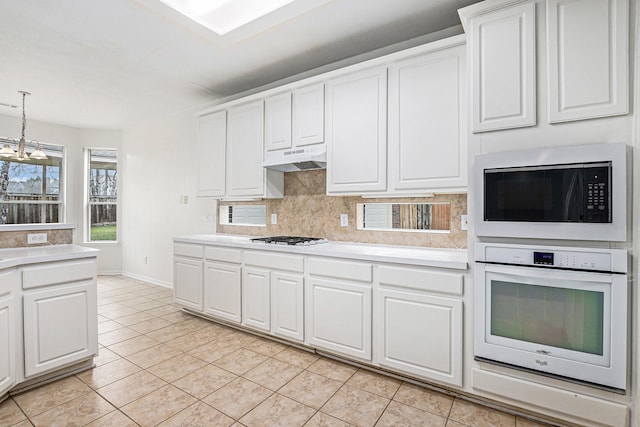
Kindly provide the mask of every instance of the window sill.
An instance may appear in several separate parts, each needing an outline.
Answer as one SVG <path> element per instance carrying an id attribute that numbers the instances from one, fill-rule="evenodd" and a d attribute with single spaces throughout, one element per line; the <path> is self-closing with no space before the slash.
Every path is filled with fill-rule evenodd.
<path id="1" fill-rule="evenodd" d="M 15 231 L 48 230 L 71 229 L 75 229 L 78 227 L 74 224 L 54 223 L 45 223 L 43 224 L 10 224 L 0 225 L 0 231 Z"/>

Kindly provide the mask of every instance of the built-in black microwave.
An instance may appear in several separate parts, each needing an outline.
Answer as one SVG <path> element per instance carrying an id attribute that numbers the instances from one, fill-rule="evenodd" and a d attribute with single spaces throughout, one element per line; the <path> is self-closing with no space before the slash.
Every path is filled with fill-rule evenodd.
<path id="1" fill-rule="evenodd" d="M 608 223 L 612 222 L 611 211 L 611 183 L 612 161 L 607 162 L 585 163 L 484 169 L 484 221 L 490 221 Z"/>
<path id="2" fill-rule="evenodd" d="M 623 142 L 491 153 L 476 156 L 474 160 L 473 184 L 474 202 L 473 228 L 477 236 L 570 240 L 626 241 L 627 237 L 626 173 L 627 147 Z"/>

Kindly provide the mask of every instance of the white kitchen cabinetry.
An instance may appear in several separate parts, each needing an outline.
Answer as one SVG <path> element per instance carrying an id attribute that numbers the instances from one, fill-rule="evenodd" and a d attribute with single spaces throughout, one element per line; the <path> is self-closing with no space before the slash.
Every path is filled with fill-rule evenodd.
<path id="1" fill-rule="evenodd" d="M 324 142 L 324 84 L 316 84 L 309 86 L 297 89 L 293 91 L 293 120 L 292 129 L 294 146 L 303 146 L 322 143 Z"/>
<path id="2" fill-rule="evenodd" d="M 225 163 L 227 114 L 226 111 L 219 111 L 214 113 L 208 114 L 200 117 L 198 125 L 197 146 L 197 161 L 198 163 L 197 190 L 197 196 L 216 196 L 221 197 L 225 195 Z"/>
<path id="3" fill-rule="evenodd" d="M 533 1 L 511 0 L 488 0 L 459 10 L 468 38 L 468 54 L 471 80 L 472 132 L 478 132 L 532 126 L 536 125 L 536 94 L 535 5 Z"/>
<path id="4" fill-rule="evenodd" d="M 387 67 L 367 70 L 331 80 L 326 84 L 326 130 L 327 154 L 327 194 L 364 193 L 386 190 L 387 138 Z"/>
<path id="5" fill-rule="evenodd" d="M 547 0 L 547 42 L 549 123 L 627 114 L 629 110 L 628 40 L 629 36 L 629 0 Z"/>
<path id="6" fill-rule="evenodd" d="M 259 100 L 228 108 L 227 144 L 226 151 L 226 197 L 283 197 L 284 185 L 284 177 L 283 172 L 263 168 L 264 109 L 262 100 Z"/>
<path id="7" fill-rule="evenodd" d="M 423 269 L 415 269 L 381 266 L 379 269 L 380 281 L 377 310 L 378 330 L 377 340 L 379 361 L 380 365 L 423 378 L 457 386 L 462 386 L 462 338 L 463 318 L 462 287 L 462 275 L 436 272 Z"/>
<path id="8" fill-rule="evenodd" d="M 395 192 L 456 188 L 465 188 L 467 184 L 466 126 L 465 47 L 463 42 L 457 46 L 425 54 L 395 63 L 389 67 L 389 138 L 388 142 L 389 160 L 390 191 Z"/>
<path id="9" fill-rule="evenodd" d="M 292 96 L 290 91 L 285 93 L 269 97 L 265 101 L 265 149 L 269 151 L 291 148 L 292 144 Z"/>
<path id="10" fill-rule="evenodd" d="M 268 331 L 272 334 L 301 342 L 304 340 L 304 287 L 303 283 L 304 261 L 303 257 L 295 255 L 248 251 L 243 254 L 243 324 L 252 327 Z"/>
<path id="11" fill-rule="evenodd" d="M 204 273 L 203 277 L 204 297 L 204 313 L 237 323 L 242 323 L 242 314 L 241 285 L 242 281 L 241 272 L 241 251 L 236 249 L 213 247 L 206 247 L 205 252 Z"/>
<path id="12" fill-rule="evenodd" d="M 98 346 L 97 339 L 97 317 L 96 264 L 95 260 L 48 263 L 26 267 L 22 269 L 24 339 L 25 377 L 29 377 L 47 372 L 97 355 Z"/>
<path id="13" fill-rule="evenodd" d="M 0 397 L 4 395 L 8 390 L 12 388 L 16 380 L 16 346 L 18 345 L 16 341 L 16 312 L 15 293 L 17 286 L 18 277 L 15 269 L 0 271 Z"/>
<path id="14" fill-rule="evenodd" d="M 202 259 L 204 250 L 202 246 L 182 244 L 174 244 L 173 275 L 173 280 L 174 299 L 175 303 L 184 307 L 199 310 L 203 310 L 203 297 L 202 276 L 203 264 Z"/>
<path id="15" fill-rule="evenodd" d="M 370 362 L 372 358 L 372 268 L 370 264 L 315 258 L 309 258 L 308 263 L 310 276 L 305 282 L 306 314 L 306 326 L 308 341 L 312 346 L 339 354 Z"/>
<path id="16" fill-rule="evenodd" d="M 246 326 L 269 331 L 271 326 L 271 317 L 270 306 L 271 302 L 270 279 L 270 272 L 264 269 L 250 268 L 245 267 L 242 271 L 242 324 Z"/>
<path id="17" fill-rule="evenodd" d="M 271 272 L 271 331 L 273 334 L 301 342 L 304 340 L 304 288 L 303 277 L 300 275 L 275 272 Z"/>

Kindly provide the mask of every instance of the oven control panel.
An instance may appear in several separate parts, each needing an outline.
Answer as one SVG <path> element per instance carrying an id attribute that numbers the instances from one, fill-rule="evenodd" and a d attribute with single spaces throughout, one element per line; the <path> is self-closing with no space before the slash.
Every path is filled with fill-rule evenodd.
<path id="1" fill-rule="evenodd" d="M 584 250 L 581 248 L 574 250 L 567 248 L 524 247 L 515 245 L 506 247 L 497 245 L 495 246 L 488 245 L 483 247 L 483 252 L 475 255 L 478 261 L 503 264 L 518 265 L 537 267 L 550 267 L 580 270 L 603 271 L 613 271 L 612 255 L 608 249 L 602 251 L 595 249 Z"/>

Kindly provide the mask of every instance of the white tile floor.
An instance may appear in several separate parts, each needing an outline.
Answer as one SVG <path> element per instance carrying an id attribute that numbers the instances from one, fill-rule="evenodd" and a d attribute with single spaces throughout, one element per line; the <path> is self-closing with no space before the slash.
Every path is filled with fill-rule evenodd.
<path id="1" fill-rule="evenodd" d="M 537 423 L 347 365 L 186 314 L 173 306 L 171 290 L 123 277 L 104 276 L 98 279 L 100 355 L 96 359 L 96 368 L 12 397 L 0 404 L 0 426 L 232 426 L 354 426 L 541 427 Z"/>

